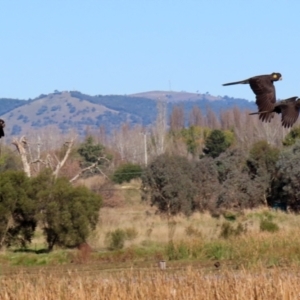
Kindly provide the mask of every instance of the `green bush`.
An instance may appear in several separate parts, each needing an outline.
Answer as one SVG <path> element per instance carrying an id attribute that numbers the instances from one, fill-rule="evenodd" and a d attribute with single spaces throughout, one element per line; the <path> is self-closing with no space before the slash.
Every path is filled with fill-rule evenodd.
<path id="1" fill-rule="evenodd" d="M 237 213 L 229 211 L 227 211 L 223 213 L 224 218 L 229 221 L 236 221 L 237 217 Z"/>
<path id="2" fill-rule="evenodd" d="M 225 134 L 224 131 L 223 131 L 217 129 L 213 130 L 212 130 L 210 134 L 207 138 L 205 142 L 205 144 L 204 153 L 214 158 L 218 157 L 221 153 L 225 151 L 231 144 L 233 140 L 231 141 L 227 139 Z"/>
<path id="3" fill-rule="evenodd" d="M 106 241 L 109 250 L 119 250 L 123 248 L 125 243 L 126 238 L 126 234 L 124 230 L 122 229 L 116 229 L 116 230 L 109 232 L 106 235 Z"/>
<path id="4" fill-rule="evenodd" d="M 102 144 L 98 143 L 95 142 L 93 137 L 92 136 L 88 136 L 85 140 L 79 147 L 77 151 L 81 158 L 80 164 L 82 168 L 85 168 L 90 166 L 93 164 L 97 163 L 98 167 L 102 169 L 107 167 L 109 164 L 112 158 L 112 156 Z M 88 171 L 93 174 L 94 173 L 100 173 L 99 169 L 97 168 L 92 168 L 92 169 Z"/>
<path id="5" fill-rule="evenodd" d="M 267 172 L 271 173 L 270 174 L 274 173 L 274 168 L 275 170 L 276 162 L 278 161 L 280 150 L 270 145 L 267 141 L 263 140 L 257 142 L 253 144 L 249 152 L 249 156 L 247 160 L 247 164 L 250 172 L 255 175 L 259 175 L 264 174 Z"/>
<path id="6" fill-rule="evenodd" d="M 26 176 L 24 172 L 16 171 L 8 171 L 1 173 L 0 180 L 0 248 L 5 245 L 8 247 L 13 245 L 20 246 L 24 248 L 31 242 L 37 222 L 36 215 L 35 216 L 37 207 L 35 199 L 30 194 L 30 179 Z"/>
<path id="7" fill-rule="evenodd" d="M 260 222 L 260 230 L 263 231 L 271 232 L 275 232 L 279 231 L 279 226 L 274 222 L 270 220 L 266 219 L 262 219 Z"/>
<path id="8" fill-rule="evenodd" d="M 276 167 L 276 176 L 274 176 L 272 183 L 272 189 L 271 196 L 273 205 L 276 203 L 281 205 L 288 206 L 291 211 L 299 213 L 300 211 L 300 180 L 299 182 L 300 174 L 300 142 L 298 139 L 295 144 L 281 151 L 280 156 L 277 162 Z"/>
<path id="9" fill-rule="evenodd" d="M 46 174 L 42 174 L 32 180 L 32 186 L 33 190 L 37 189 L 36 196 L 39 207 L 39 212 L 38 216 L 45 236 L 48 244 L 48 249 L 52 250 L 55 244 L 62 247 L 74 247 L 86 241 L 87 237 L 97 224 L 102 200 L 100 196 L 92 192 L 83 186 L 74 187 L 66 178 L 59 178 L 54 181 Z"/>
<path id="10" fill-rule="evenodd" d="M 298 139 L 299 141 L 300 135 L 300 126 L 295 126 L 297 127 L 292 128 L 290 132 L 285 136 L 285 138 L 282 143 L 285 146 L 290 146 L 295 144 Z"/>
<path id="11" fill-rule="evenodd" d="M 112 177 L 113 182 L 120 184 L 124 182 L 130 182 L 132 179 L 141 177 L 142 172 L 142 168 L 141 166 L 136 164 L 129 163 L 121 166 L 115 171 Z"/>
<path id="12" fill-rule="evenodd" d="M 203 251 L 204 256 L 209 259 L 218 259 L 216 260 L 228 259 L 231 257 L 232 253 L 232 246 L 227 243 L 225 243 L 222 241 L 217 241 L 215 242 L 209 243 L 204 246 Z"/>
<path id="13" fill-rule="evenodd" d="M 148 166 L 143 174 L 142 178 L 144 199 L 150 199 L 151 206 L 156 206 L 160 212 L 170 215 L 175 215 L 179 213 L 183 213 L 186 215 L 190 215 L 195 208 L 195 199 L 197 190 L 193 181 L 193 176 L 192 172 L 193 164 L 185 157 L 177 155 L 163 154 L 155 158 Z"/>
<path id="14" fill-rule="evenodd" d="M 40 224 L 47 242 L 49 251 L 53 249 L 54 245 L 65 247 L 74 247 L 85 241 L 90 233 L 97 225 L 101 203 L 101 197 L 93 193 L 83 186 L 74 187 L 66 178 L 59 178 L 55 181 L 50 170 L 42 171 L 38 176 L 29 179 L 24 172 L 16 171 L 8 171 L 1 173 L 0 180 L 0 248 L 4 245 L 8 247 L 13 246 L 20 246 L 25 249 L 31 241 L 38 223 Z"/>
<path id="15" fill-rule="evenodd" d="M 190 255 L 190 251 L 189 246 L 182 242 L 177 245 L 176 246 L 173 242 L 169 242 L 167 246 L 166 253 L 167 251 L 167 256 L 169 260 L 175 260 L 188 259 Z"/>
<path id="16" fill-rule="evenodd" d="M 106 243 L 108 247 L 109 250 L 118 250 L 123 248 L 126 240 L 131 241 L 135 239 L 137 237 L 138 233 L 136 229 L 134 228 L 130 228 L 122 229 L 118 229 L 106 233 Z"/>
<path id="17" fill-rule="evenodd" d="M 240 222 L 235 228 L 232 223 L 228 222 L 224 222 L 221 227 L 220 237 L 227 239 L 228 238 L 233 236 L 237 236 L 242 234 L 246 232 L 246 228 Z"/>

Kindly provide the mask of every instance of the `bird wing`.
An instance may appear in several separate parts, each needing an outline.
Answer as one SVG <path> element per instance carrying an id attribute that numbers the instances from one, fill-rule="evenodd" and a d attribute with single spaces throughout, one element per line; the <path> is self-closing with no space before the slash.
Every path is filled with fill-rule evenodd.
<path id="1" fill-rule="evenodd" d="M 249 79 L 249 83 L 252 90 L 256 96 L 256 103 L 259 109 L 259 111 L 269 111 L 273 109 L 276 101 L 276 93 L 274 85 L 272 81 L 268 75 L 262 75 L 264 76 L 259 76 L 253 77 Z"/>
<path id="2" fill-rule="evenodd" d="M 249 81 L 250 86 L 252 90 L 256 96 L 256 103 L 258 107 L 259 112 L 267 111 L 269 113 L 262 113 L 259 115 L 259 119 L 266 122 L 271 121 L 271 120 L 274 116 L 273 110 L 276 102 L 276 93 L 274 85 L 269 75 L 261 75 L 263 76 L 258 76 L 250 78 Z"/>
<path id="3" fill-rule="evenodd" d="M 249 83 L 249 79 L 245 79 L 247 80 L 244 80 L 232 82 L 226 83 L 222 85 L 224 86 L 232 85 L 239 84 L 248 84 Z"/>
<path id="4" fill-rule="evenodd" d="M 296 96 L 295 98 L 291 98 L 286 100 L 278 105 L 280 107 L 282 116 L 281 121 L 282 121 L 282 125 L 287 128 L 292 127 L 293 124 L 297 121 L 299 114 L 299 109 L 296 104 Z"/>

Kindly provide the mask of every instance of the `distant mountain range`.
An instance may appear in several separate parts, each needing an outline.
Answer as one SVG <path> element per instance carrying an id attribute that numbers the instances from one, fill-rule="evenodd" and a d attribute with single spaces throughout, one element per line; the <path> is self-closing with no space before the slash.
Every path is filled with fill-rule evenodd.
<path id="1" fill-rule="evenodd" d="M 108 131 L 118 128 L 121 124 L 127 122 L 132 125 L 137 124 L 141 124 L 144 126 L 149 126 L 156 120 L 157 110 L 157 101 L 165 102 L 167 106 L 167 112 L 169 115 L 174 106 L 182 106 L 187 114 L 194 106 L 198 106 L 204 114 L 209 106 L 217 115 L 221 111 L 236 107 L 242 110 L 256 110 L 256 103 L 241 99 L 231 98 L 227 96 L 223 97 L 215 97 L 207 93 L 206 94 L 168 91 L 156 91 L 146 92 L 129 95 L 100 95 L 92 96 L 76 91 L 66 91 L 62 92 L 57 91 L 47 95 L 43 94 L 34 99 L 25 100 L 0 98 L 0 117 L 6 121 L 6 133 L 11 136 L 25 134 L 32 128 L 39 129 L 50 125 L 58 127 L 62 132 L 66 132 L 73 128 L 80 134 L 84 134 L 87 128 L 91 130 L 95 130 L 102 126 Z"/>

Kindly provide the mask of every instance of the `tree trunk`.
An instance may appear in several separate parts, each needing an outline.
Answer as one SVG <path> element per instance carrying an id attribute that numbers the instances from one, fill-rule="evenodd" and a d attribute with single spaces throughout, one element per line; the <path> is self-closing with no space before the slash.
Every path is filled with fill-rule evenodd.
<path id="1" fill-rule="evenodd" d="M 21 160 L 23 165 L 23 169 L 27 176 L 30 177 L 31 177 L 31 172 L 30 165 L 27 158 L 25 146 L 26 148 L 27 144 L 26 140 L 24 136 L 23 136 L 19 139 L 21 140 L 14 139 L 12 143 L 12 144 L 16 146 L 17 150 L 19 153 L 21 157 Z"/>

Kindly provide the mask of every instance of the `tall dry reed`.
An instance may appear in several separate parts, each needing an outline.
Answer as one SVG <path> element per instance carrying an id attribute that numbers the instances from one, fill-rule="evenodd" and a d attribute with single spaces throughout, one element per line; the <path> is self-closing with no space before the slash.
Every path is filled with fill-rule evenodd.
<path id="1" fill-rule="evenodd" d="M 110 273 L 73 271 L 52 273 L 42 272 L 32 275 L 20 274 L 0 277 L 0 299 L 7 300 L 20 299 L 41 300 L 39 299 L 55 300 L 60 299 L 64 300 L 73 299 L 79 300 L 92 299 L 126 300 L 131 299 L 178 299 L 183 300 L 188 299 L 207 300 L 211 299 L 228 300 L 238 299 L 243 300 L 266 300 L 270 299 L 275 300 L 280 299 L 291 300 L 300 299 L 300 277 L 296 271 L 281 271 L 276 269 L 270 271 L 262 270 L 252 273 L 245 271 L 234 272 L 228 271 L 205 272 L 188 268 L 184 270 L 177 271 L 139 270 L 134 270 Z"/>

